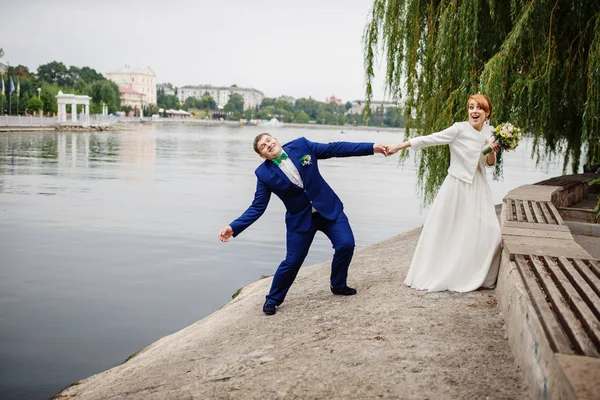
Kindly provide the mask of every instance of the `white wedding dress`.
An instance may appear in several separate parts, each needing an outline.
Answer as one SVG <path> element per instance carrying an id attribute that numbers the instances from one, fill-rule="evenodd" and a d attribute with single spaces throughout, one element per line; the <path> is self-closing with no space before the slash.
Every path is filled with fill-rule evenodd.
<path id="1" fill-rule="evenodd" d="M 491 288 L 495 286 L 499 266 L 501 235 L 499 223 L 496 215 L 490 188 L 480 166 L 484 160 L 480 160 L 471 184 L 450 175 L 446 177 L 435 199 L 419 239 L 406 279 L 404 283 L 416 289 L 427 290 L 431 292 L 448 290 L 460 292 L 472 291 L 482 287 Z"/>

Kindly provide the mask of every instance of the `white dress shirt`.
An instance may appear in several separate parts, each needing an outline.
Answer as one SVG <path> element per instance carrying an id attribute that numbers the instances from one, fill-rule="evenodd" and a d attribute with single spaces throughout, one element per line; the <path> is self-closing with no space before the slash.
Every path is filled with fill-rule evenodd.
<path id="1" fill-rule="evenodd" d="M 289 179 L 292 183 L 301 188 L 304 188 L 302 179 L 298 170 L 292 161 L 289 157 L 280 161 L 279 166 L 280 168 Z M 312 212 L 314 213 L 318 211 L 312 206 Z"/>
<path id="2" fill-rule="evenodd" d="M 288 155 L 288 158 L 281 160 L 279 166 L 284 173 L 290 180 L 293 183 L 303 189 L 303 183 L 299 172 Z"/>

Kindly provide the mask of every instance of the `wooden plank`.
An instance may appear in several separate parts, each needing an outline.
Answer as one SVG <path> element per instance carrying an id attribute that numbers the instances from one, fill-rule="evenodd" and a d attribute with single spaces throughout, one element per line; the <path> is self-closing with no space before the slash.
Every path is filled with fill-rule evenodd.
<path id="1" fill-rule="evenodd" d="M 517 199 L 515 199 L 516 207 L 516 211 L 517 221 L 524 221 L 524 218 L 522 208 L 522 201 Z"/>
<path id="2" fill-rule="evenodd" d="M 535 217 L 538 223 L 545 224 L 547 223 L 541 211 L 539 202 L 536 201 L 532 201 L 531 204 Z"/>
<path id="3" fill-rule="evenodd" d="M 582 260 L 578 259 L 574 259 L 574 264 L 577 269 L 581 275 L 592 289 L 600 296 L 600 278 L 593 273 L 590 268 L 589 269 Z"/>
<path id="4" fill-rule="evenodd" d="M 569 240 L 573 240 L 573 236 L 570 232 L 538 229 L 530 229 L 510 227 L 504 226 L 502 229 L 502 235 L 522 236 L 526 237 L 549 238 L 564 239 Z"/>
<path id="5" fill-rule="evenodd" d="M 581 295 L 583 299 L 588 305 L 598 320 L 600 321 L 600 293 L 596 292 L 582 276 L 575 266 L 575 260 L 571 261 L 564 257 L 558 257 L 559 263 L 562 270 L 568 278 L 569 280 Z"/>
<path id="6" fill-rule="evenodd" d="M 549 202 L 545 203 L 548 207 L 554 218 L 559 225 L 566 225 L 562 217 L 553 203 Z"/>
<path id="7" fill-rule="evenodd" d="M 530 205 L 531 201 L 529 200 L 524 200 L 523 203 L 524 208 L 527 222 L 532 223 L 536 223 L 530 209 Z"/>
<path id="8" fill-rule="evenodd" d="M 513 201 L 512 199 L 506 199 L 506 203 L 507 207 L 506 208 L 507 212 L 506 213 L 506 217 L 508 221 L 512 221 L 514 220 Z"/>
<path id="9" fill-rule="evenodd" d="M 591 340 L 580 327 L 576 317 L 567 303 L 567 300 L 563 297 L 551 276 L 547 271 L 540 258 L 536 256 L 531 256 L 531 261 L 533 265 L 533 271 L 536 277 L 541 284 L 543 289 L 552 305 L 552 310 L 557 317 L 561 325 L 574 344 L 578 354 L 585 355 L 590 355 L 597 356 L 598 354 Z"/>
<path id="10" fill-rule="evenodd" d="M 539 317 L 544 331 L 553 351 L 564 354 L 573 354 L 570 341 L 563 330 L 551 309 L 549 307 L 544 294 L 541 290 L 531 269 L 523 255 L 515 255 L 515 262 L 530 296 L 534 308 Z"/>
<path id="11" fill-rule="evenodd" d="M 564 256 L 568 258 L 573 258 L 586 259 L 591 258 L 588 252 L 586 251 L 573 240 L 549 238 L 542 238 L 505 235 L 502 237 L 505 250 L 513 254 L 532 254 L 540 256 L 550 256 L 557 257 Z"/>
<path id="12" fill-rule="evenodd" d="M 584 355 L 596 357 L 600 355 L 600 321 L 596 317 L 590 306 L 593 306 L 583 297 L 586 297 L 585 291 L 579 292 L 577 287 L 566 275 L 561 267 L 565 265 L 559 265 L 559 264 L 549 257 L 542 257 L 553 275 L 552 281 L 556 284 L 563 297 L 566 301 L 576 318 L 576 324 L 572 329 L 581 329 L 586 336 L 590 339 L 593 347 L 592 352 Z"/>
<path id="13" fill-rule="evenodd" d="M 540 202 L 538 203 L 546 220 L 548 224 L 557 224 L 557 223 L 549 211 L 548 212 L 547 206 L 548 202 Z"/>
<path id="14" fill-rule="evenodd" d="M 600 278 L 600 266 L 598 262 L 594 260 L 588 260 L 588 262 L 590 266 L 590 270 L 599 278 Z"/>
<path id="15" fill-rule="evenodd" d="M 551 201 L 553 194 L 563 188 L 560 186 L 552 186 L 530 185 L 522 185 L 508 192 L 505 198 L 509 198 L 526 199 L 540 201 Z"/>
<path id="16" fill-rule="evenodd" d="M 503 227 L 511 227 L 527 229 L 535 229 L 548 230 L 561 231 L 570 232 L 569 228 L 565 225 L 543 224 L 531 223 L 527 222 L 509 221 L 503 221 Z"/>

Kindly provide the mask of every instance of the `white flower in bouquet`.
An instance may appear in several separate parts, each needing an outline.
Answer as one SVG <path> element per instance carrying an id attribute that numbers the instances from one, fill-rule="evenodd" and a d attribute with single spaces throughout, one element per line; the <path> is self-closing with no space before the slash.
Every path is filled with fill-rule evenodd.
<path id="1" fill-rule="evenodd" d="M 508 122 L 506 122 L 494 128 L 494 135 L 495 140 L 500 146 L 502 150 L 508 150 L 506 151 L 514 150 L 518 145 L 522 137 L 520 128 L 517 127 Z M 493 150 L 488 146 L 483 152 L 485 156 Z"/>

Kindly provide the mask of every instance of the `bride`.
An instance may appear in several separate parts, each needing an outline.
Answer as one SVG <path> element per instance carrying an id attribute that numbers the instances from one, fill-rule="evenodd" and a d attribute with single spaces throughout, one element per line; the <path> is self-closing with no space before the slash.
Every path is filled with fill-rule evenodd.
<path id="1" fill-rule="evenodd" d="M 494 288 L 498 273 L 501 235 L 499 223 L 496 216 L 490 188 L 487 182 L 485 168 L 496 164 L 496 153 L 500 148 L 491 135 L 493 130 L 486 122 L 492 114 L 492 104 L 486 95 L 471 95 L 467 101 L 468 121 L 455 123 L 445 130 L 426 136 L 417 137 L 388 148 L 388 154 L 393 154 L 402 149 L 410 147 L 416 150 L 425 147 L 448 144 L 450 148 L 451 160 L 447 175 L 434 201 L 424 226 L 411 263 L 405 283 L 413 288 L 430 292 L 448 290 L 460 292 L 472 291 L 481 287 Z M 481 152 L 489 144 L 493 151 L 485 157 Z"/>

